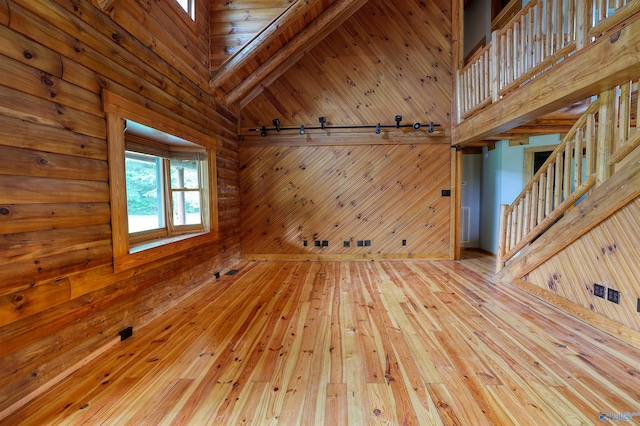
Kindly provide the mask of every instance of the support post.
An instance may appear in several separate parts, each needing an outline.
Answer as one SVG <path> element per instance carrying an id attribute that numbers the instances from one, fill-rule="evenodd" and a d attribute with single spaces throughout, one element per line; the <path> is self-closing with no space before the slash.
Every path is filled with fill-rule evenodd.
<path id="1" fill-rule="evenodd" d="M 498 238 L 497 254 L 496 265 L 496 273 L 500 272 L 505 266 L 503 259 L 505 253 L 506 233 L 506 225 L 507 219 L 506 214 L 508 205 L 502 204 L 500 207 L 499 221 Z"/>

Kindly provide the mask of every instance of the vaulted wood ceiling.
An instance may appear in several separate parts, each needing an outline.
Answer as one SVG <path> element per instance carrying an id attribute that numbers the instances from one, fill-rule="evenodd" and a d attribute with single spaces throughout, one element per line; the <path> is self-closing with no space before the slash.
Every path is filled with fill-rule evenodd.
<path id="1" fill-rule="evenodd" d="M 333 124 L 370 123 L 393 118 L 393 114 L 404 114 L 405 118 L 420 120 L 424 117 L 449 125 L 452 92 L 451 29 L 451 2 L 446 0 L 406 0 L 395 2 L 368 0 L 210 0 L 210 88 L 218 99 L 228 105 L 237 105 L 241 112 L 240 133 L 252 126 L 270 125 L 272 117 L 284 119 L 283 126 L 317 122 L 317 114 L 334 116 Z M 582 105 L 576 105 L 478 143 L 484 145 L 494 140 L 519 138 L 523 135 L 566 132 L 580 114 Z M 341 104 L 339 109 L 335 101 L 338 96 Z"/>
<path id="2" fill-rule="evenodd" d="M 210 12 L 211 32 L 210 40 L 211 48 L 211 88 L 217 96 L 222 98 L 229 104 L 245 105 L 265 87 L 274 81 L 347 19 L 367 1 L 365 0 L 211 0 Z"/>

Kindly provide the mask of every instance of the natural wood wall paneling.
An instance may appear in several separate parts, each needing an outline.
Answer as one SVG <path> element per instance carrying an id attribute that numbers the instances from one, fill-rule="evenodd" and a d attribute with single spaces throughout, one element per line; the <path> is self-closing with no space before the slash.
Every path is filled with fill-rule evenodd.
<path id="1" fill-rule="evenodd" d="M 640 255 L 640 199 L 636 199 L 604 222 L 590 231 L 568 247 L 525 276 L 526 280 L 548 291 L 637 331 L 640 331 L 640 316 L 637 312 L 637 301 L 640 294 L 640 284 L 637 278 L 640 274 L 640 266 L 638 262 Z M 593 283 L 596 283 L 620 292 L 620 304 L 614 303 L 598 297 L 593 294 Z"/>
<path id="2" fill-rule="evenodd" d="M 449 128 L 452 92 L 451 35 L 450 5 L 434 1 L 392 3 L 376 0 L 368 3 L 250 103 L 241 112 L 241 133 L 250 127 L 263 126 L 272 127 L 271 120 L 279 117 L 282 126 L 318 125 L 318 116 L 326 116 L 329 125 L 372 124 L 393 124 L 395 115 L 403 115 L 403 124 L 432 121 Z"/>
<path id="3" fill-rule="evenodd" d="M 441 189 L 450 189 L 450 149 L 446 144 L 418 145 L 381 145 L 330 147 L 241 147 L 242 239 L 243 255 L 297 255 L 313 257 L 340 255 L 345 257 L 388 256 L 410 257 L 415 256 L 449 257 L 449 225 L 450 199 L 441 196 Z M 329 241 L 329 247 L 314 247 L 315 239 Z M 371 240 L 371 247 L 357 247 L 357 240 Z M 343 247 L 343 241 L 349 241 L 350 247 Z M 303 247 L 303 240 L 308 240 L 308 247 Z M 402 246 L 402 239 L 407 240 L 407 246 Z"/>
<path id="4" fill-rule="evenodd" d="M 215 71 L 227 60 L 243 46 L 250 41 L 291 5 L 292 0 L 244 1 L 237 3 L 218 0 L 211 0 L 211 70 Z M 254 60 L 250 61 L 240 70 L 228 79 L 221 88 L 228 93 L 253 72 L 283 46 L 289 42 L 325 9 L 336 0 L 316 0 L 311 2 L 311 6 L 307 12 L 301 16 L 287 27 L 282 29 L 279 37 L 273 39 L 269 45 L 255 55 Z"/>
<path id="5" fill-rule="evenodd" d="M 23 0 L 13 0 L 11 12 L 11 28 L 55 51 L 62 57 L 66 80 L 82 87 L 95 89 L 98 94 L 101 87 L 108 87 L 113 91 L 121 91 L 125 88 L 141 95 L 150 103 L 149 108 L 157 103 L 170 110 L 185 123 L 197 124 L 200 131 L 206 133 L 212 130 L 232 140 L 235 118 L 228 110 L 218 104 L 200 88 L 184 78 L 182 74 L 162 61 L 110 19 L 84 2 L 79 3 L 77 12 L 84 22 L 77 22 L 77 26 L 64 26 L 64 21 L 77 19 L 74 13 L 53 2 L 43 4 L 31 10 L 28 3 L 23 5 Z M 19 44 L 10 56 L 17 58 L 24 56 Z M 203 113 L 203 108 L 207 108 L 207 114 Z"/>
<path id="6" fill-rule="evenodd" d="M 114 8 L 111 14 L 113 20 L 126 29 L 137 39 L 191 80 L 196 82 L 202 87 L 208 83 L 208 64 L 207 31 L 193 31 L 197 24 L 189 19 L 191 25 L 176 25 L 176 22 L 182 22 L 179 15 L 185 14 L 176 2 L 165 2 L 165 8 L 160 7 L 160 3 L 128 0 L 119 2 L 118 6 Z M 206 0 L 197 1 L 196 9 L 205 4 Z"/>
<path id="7" fill-rule="evenodd" d="M 190 79 L 169 59 L 165 60 L 88 2 L 33 2 L 21 0 L 0 3 L 0 144 L 0 342 L 0 369 L 5 373 L 0 380 L 0 412 L 116 338 L 119 330 L 130 325 L 137 327 L 166 310 L 182 297 L 210 280 L 213 272 L 229 269 L 240 257 L 238 154 L 235 117 Z M 144 107 L 179 120 L 184 125 L 212 136 L 217 141 L 218 201 L 227 219 L 220 222 L 218 243 L 201 247 L 120 273 L 114 274 L 111 241 L 106 131 L 101 95 L 105 87 Z M 136 15 L 139 19 L 166 20 L 173 13 L 167 3 L 132 3 L 122 0 L 117 5 L 128 11 L 142 12 L 137 6 L 152 8 L 152 15 Z M 174 36 L 158 27 L 154 34 L 160 41 Z M 193 29 L 182 28 L 191 41 Z"/>

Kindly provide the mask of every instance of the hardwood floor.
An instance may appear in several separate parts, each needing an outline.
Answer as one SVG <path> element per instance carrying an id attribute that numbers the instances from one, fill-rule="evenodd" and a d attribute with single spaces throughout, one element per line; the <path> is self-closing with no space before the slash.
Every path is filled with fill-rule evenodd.
<path id="1" fill-rule="evenodd" d="M 306 425 L 419 424 L 505 425 L 510 424 L 598 424 L 600 412 L 619 413 L 640 411 L 640 388 L 639 351 L 492 277 L 491 259 L 472 255 L 460 262 L 243 262 L 235 276 L 225 276 L 146 327 L 134 330 L 133 335 L 0 423 L 41 425 L 50 424 L 192 424 L 197 425 L 258 424 Z"/>

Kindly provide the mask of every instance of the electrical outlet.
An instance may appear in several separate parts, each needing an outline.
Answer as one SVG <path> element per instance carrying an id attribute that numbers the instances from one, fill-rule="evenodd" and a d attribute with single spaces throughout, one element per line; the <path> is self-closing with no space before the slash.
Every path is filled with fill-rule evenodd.
<path id="1" fill-rule="evenodd" d="M 609 288 L 607 294 L 607 300 L 608 300 L 614 303 L 619 304 L 620 302 L 620 292 L 616 290 Z"/>
<path id="2" fill-rule="evenodd" d="M 314 242 L 314 246 L 317 247 L 321 247 L 321 241 L 319 240 L 315 240 Z"/>
<path id="3" fill-rule="evenodd" d="M 220 278 L 220 272 L 216 272 L 214 275 L 215 278 L 218 279 Z"/>
<path id="4" fill-rule="evenodd" d="M 443 197 L 450 197 L 451 195 L 451 191 L 449 190 L 442 190 L 441 192 Z"/>
<path id="5" fill-rule="evenodd" d="M 308 242 L 307 240 L 303 240 L 303 246 L 306 247 L 308 246 Z"/>
<path id="6" fill-rule="evenodd" d="M 328 247 L 329 243 L 328 240 L 322 240 L 322 247 Z"/>
<path id="7" fill-rule="evenodd" d="M 364 245 L 368 247 L 371 246 L 371 241 L 369 240 L 365 240 L 364 243 Z"/>
<path id="8" fill-rule="evenodd" d="M 402 246 L 406 246 L 407 245 L 407 241 L 408 240 L 404 239 L 402 241 Z"/>
<path id="9" fill-rule="evenodd" d="M 133 332 L 133 328 L 131 326 L 121 330 L 118 334 L 120 335 L 121 341 L 123 341 L 128 338 L 132 336 Z"/>
<path id="10" fill-rule="evenodd" d="M 637 301 L 637 312 L 639 312 L 640 314 L 640 298 L 638 298 Z"/>
<path id="11" fill-rule="evenodd" d="M 343 247 L 350 247 L 350 241 L 343 241 Z"/>
<path id="12" fill-rule="evenodd" d="M 606 288 L 603 286 L 598 284 L 594 284 L 593 292 L 594 296 L 599 297 L 604 299 L 605 297 L 605 292 Z"/>
<path id="13" fill-rule="evenodd" d="M 364 245 L 364 241 L 362 240 L 357 240 L 357 246 L 359 247 L 363 247 Z"/>

